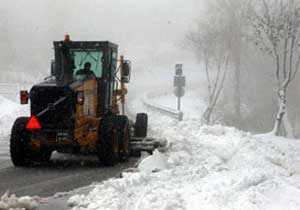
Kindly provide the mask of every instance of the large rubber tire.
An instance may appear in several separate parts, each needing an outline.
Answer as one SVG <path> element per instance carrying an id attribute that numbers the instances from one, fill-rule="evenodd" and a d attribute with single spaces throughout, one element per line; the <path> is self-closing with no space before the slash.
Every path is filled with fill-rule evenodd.
<path id="1" fill-rule="evenodd" d="M 128 116 L 118 116 L 117 119 L 119 127 L 119 131 L 120 149 L 120 160 L 123 161 L 128 161 L 130 156 L 130 134 L 129 121 L 127 117 Z"/>
<path id="2" fill-rule="evenodd" d="M 135 128 L 135 135 L 136 137 L 145 138 L 147 136 L 148 122 L 148 115 L 145 113 L 138 113 L 136 117 Z"/>
<path id="3" fill-rule="evenodd" d="M 49 163 L 51 159 L 52 151 L 50 150 L 44 149 L 46 150 L 42 150 L 39 155 L 40 155 L 39 160 L 40 163 Z"/>
<path id="4" fill-rule="evenodd" d="M 30 118 L 26 117 L 21 117 L 15 120 L 12 130 L 10 141 L 10 151 L 12 163 L 16 166 L 28 166 L 32 163 L 31 156 L 31 149 L 29 143 L 30 137 L 28 132 L 26 129 L 26 124 Z"/>
<path id="5" fill-rule="evenodd" d="M 106 166 L 113 166 L 118 163 L 120 158 L 119 137 L 116 124 L 116 118 L 114 117 L 106 117 L 101 121 L 99 131 L 99 136 L 97 148 L 98 156 L 101 162 L 102 160 L 104 164 Z"/>

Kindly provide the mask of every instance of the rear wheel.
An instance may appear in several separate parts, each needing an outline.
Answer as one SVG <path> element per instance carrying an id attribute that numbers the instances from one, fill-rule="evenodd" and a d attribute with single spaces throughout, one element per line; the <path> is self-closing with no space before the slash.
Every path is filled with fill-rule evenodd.
<path id="1" fill-rule="evenodd" d="M 50 162 L 51 157 L 52 153 L 52 151 L 48 150 L 43 151 L 43 149 L 40 153 L 40 160 L 38 160 L 42 163 L 46 163 Z"/>
<path id="2" fill-rule="evenodd" d="M 148 120 L 148 115 L 145 113 L 138 113 L 136 117 L 135 128 L 135 135 L 136 137 L 145 138 L 147 136 Z"/>
<path id="3" fill-rule="evenodd" d="M 119 138 L 117 128 L 116 129 L 115 117 L 107 117 L 102 120 L 99 131 L 100 132 L 99 137 L 97 148 L 98 152 L 98 156 L 101 161 L 103 161 L 104 165 L 107 166 L 112 166 L 119 162 L 120 157 L 119 155 L 120 151 L 119 146 Z"/>
<path id="4" fill-rule="evenodd" d="M 26 129 L 26 123 L 28 122 L 29 118 L 25 117 L 19 117 L 14 123 L 11 134 L 10 143 L 10 149 L 11 159 L 14 165 L 17 166 L 26 166 L 30 165 L 31 161 L 31 149 L 29 143 L 29 139 L 30 137 L 28 132 Z"/>

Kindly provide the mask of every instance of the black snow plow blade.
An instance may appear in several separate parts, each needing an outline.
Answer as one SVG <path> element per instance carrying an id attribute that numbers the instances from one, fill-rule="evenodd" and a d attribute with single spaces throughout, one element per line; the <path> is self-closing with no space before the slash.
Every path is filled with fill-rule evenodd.
<path id="1" fill-rule="evenodd" d="M 142 152 L 147 152 L 151 154 L 156 149 L 161 152 L 165 152 L 167 147 L 167 142 L 166 140 L 150 138 L 143 138 L 135 137 L 131 137 L 131 153 L 134 154 L 138 154 Z"/>

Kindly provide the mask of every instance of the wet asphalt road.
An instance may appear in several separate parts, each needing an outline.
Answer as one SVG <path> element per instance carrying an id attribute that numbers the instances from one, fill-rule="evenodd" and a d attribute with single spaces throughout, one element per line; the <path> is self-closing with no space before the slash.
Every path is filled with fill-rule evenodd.
<path id="1" fill-rule="evenodd" d="M 94 182 L 99 182 L 112 177 L 118 177 L 123 170 L 133 166 L 137 161 L 137 159 L 132 158 L 127 162 L 121 163 L 113 167 L 105 167 L 98 163 L 97 158 L 92 156 L 90 157 L 82 157 L 67 155 L 53 154 L 50 163 L 44 166 L 37 166 L 28 168 L 14 167 L 11 162 L 9 157 L 8 146 L 3 139 L 0 139 L 0 196 L 8 190 L 18 196 L 28 195 L 33 196 L 37 195 L 41 197 L 46 197 L 51 196 L 58 192 L 64 192 L 88 185 Z"/>

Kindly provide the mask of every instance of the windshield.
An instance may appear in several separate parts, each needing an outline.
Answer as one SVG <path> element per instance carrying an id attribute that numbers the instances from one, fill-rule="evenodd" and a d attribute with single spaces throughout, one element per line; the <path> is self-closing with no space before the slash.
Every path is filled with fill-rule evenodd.
<path id="1" fill-rule="evenodd" d="M 102 66 L 103 62 L 102 56 L 103 58 L 103 52 L 99 51 L 91 50 L 71 50 L 70 53 L 74 61 L 75 66 L 74 71 L 73 77 L 76 79 L 78 79 L 76 75 L 76 73 L 80 70 L 84 69 L 84 64 L 88 62 L 91 64 L 90 70 L 93 71 L 94 75 L 98 78 L 101 78 L 102 76 Z"/>

